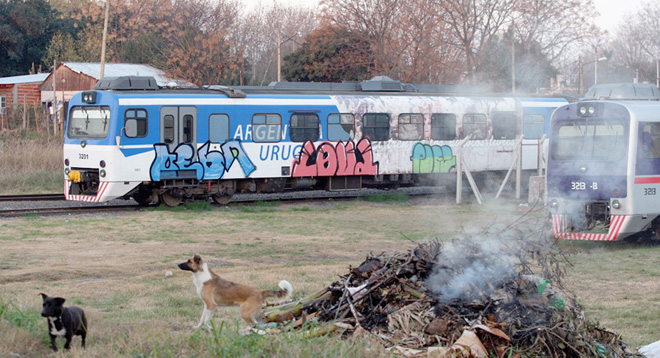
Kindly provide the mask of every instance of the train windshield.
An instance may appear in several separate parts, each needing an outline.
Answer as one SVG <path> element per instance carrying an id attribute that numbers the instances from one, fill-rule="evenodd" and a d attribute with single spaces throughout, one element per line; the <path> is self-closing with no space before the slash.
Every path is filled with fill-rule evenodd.
<path id="1" fill-rule="evenodd" d="M 557 129 L 556 143 L 553 158 L 560 160 L 586 159 L 607 160 L 619 159 L 625 155 L 627 151 L 627 139 L 625 135 L 625 127 L 623 121 L 616 119 L 589 118 L 591 119 L 581 119 L 572 121 L 562 122 Z"/>
<path id="2" fill-rule="evenodd" d="M 84 107 L 74 107 L 71 111 L 68 126 L 68 138 L 87 138 L 98 139 L 105 138 L 107 135 L 109 130 L 110 114 L 110 108 L 106 106 L 88 106 Z"/>

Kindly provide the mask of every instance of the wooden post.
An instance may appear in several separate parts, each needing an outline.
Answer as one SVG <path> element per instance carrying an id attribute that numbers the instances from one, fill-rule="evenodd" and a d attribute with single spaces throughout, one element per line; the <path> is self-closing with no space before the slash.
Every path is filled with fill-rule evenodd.
<path id="1" fill-rule="evenodd" d="M 544 172 L 543 168 L 545 163 L 544 160 L 545 156 L 544 155 L 544 144 L 546 139 L 546 135 L 544 133 L 543 135 L 540 139 L 538 144 L 537 161 L 538 162 L 537 167 L 537 174 L 538 176 L 542 176 Z"/>
<path id="2" fill-rule="evenodd" d="M 27 96 L 24 92 L 24 103 L 23 120 L 22 129 L 25 130 L 26 130 L 27 123 L 26 125 L 27 119 Z"/>
<path id="3" fill-rule="evenodd" d="M 100 62 L 100 79 L 104 78 L 104 72 L 106 52 L 107 33 L 108 29 L 109 14 L 110 0 L 106 0 L 105 16 L 104 21 L 104 25 L 102 39 L 101 64 Z"/>
<path id="4" fill-rule="evenodd" d="M 522 160 L 522 140 L 523 138 L 521 134 L 517 139 L 516 144 L 517 157 L 516 174 L 516 199 L 520 199 L 521 195 Z"/>
<path id="5" fill-rule="evenodd" d="M 468 140 L 470 139 L 471 135 L 469 135 L 459 142 L 457 148 L 457 163 L 456 161 L 457 166 L 456 199 L 456 204 L 462 204 L 462 186 L 463 164 L 462 166 L 463 160 L 463 147 Z"/>
<path id="6" fill-rule="evenodd" d="M 52 84 L 53 88 L 53 104 L 52 109 L 53 117 L 53 135 L 56 136 L 57 134 L 57 117 L 58 113 L 57 108 L 57 100 L 56 85 L 57 81 L 56 72 L 57 68 L 56 66 L 56 62 L 54 59 L 53 74 Z"/>

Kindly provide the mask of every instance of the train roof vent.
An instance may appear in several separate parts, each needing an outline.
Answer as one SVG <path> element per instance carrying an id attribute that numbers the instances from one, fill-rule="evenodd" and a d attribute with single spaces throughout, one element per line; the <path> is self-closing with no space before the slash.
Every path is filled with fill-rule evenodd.
<path id="1" fill-rule="evenodd" d="M 122 76 L 120 77 L 104 77 L 95 85 L 94 89 L 99 90 L 157 90 L 159 87 L 154 77 L 146 76 Z"/>
<path id="2" fill-rule="evenodd" d="M 415 86 L 410 84 L 406 84 L 400 81 L 394 80 L 386 76 L 377 76 L 369 80 L 360 82 L 360 87 L 362 91 L 367 92 L 416 92 L 418 91 Z"/>
<path id="3" fill-rule="evenodd" d="M 657 86 L 652 84 L 632 83 L 619 83 L 617 84 L 601 84 L 592 86 L 586 94 L 585 93 L 584 99 L 599 99 L 622 100 L 660 100 L 660 91 Z"/>

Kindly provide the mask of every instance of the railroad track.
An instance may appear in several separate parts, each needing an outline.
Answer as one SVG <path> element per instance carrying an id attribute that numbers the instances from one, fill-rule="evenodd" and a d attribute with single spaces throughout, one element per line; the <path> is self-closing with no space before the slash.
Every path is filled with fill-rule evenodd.
<path id="1" fill-rule="evenodd" d="M 26 194 L 24 195 L 0 195 L 0 202 L 7 201 L 58 201 L 65 200 L 64 194 Z"/>
<path id="2" fill-rule="evenodd" d="M 368 190 L 332 192 L 326 191 L 290 192 L 267 194 L 239 194 L 234 196 L 228 206 L 249 205 L 260 202 L 280 202 L 286 204 L 300 202 L 314 202 L 352 200 L 377 195 L 385 195 L 402 192 L 412 198 L 436 195 L 451 199 L 447 195 L 447 191 L 436 187 L 416 188 L 412 190 Z M 11 205 L 0 205 L 0 218 L 23 217 L 32 215 L 39 216 L 46 216 L 117 211 L 128 210 L 138 210 L 142 207 L 135 203 L 127 204 L 122 200 L 120 204 L 111 202 L 100 204 L 73 202 L 65 202 L 58 204 L 48 204 L 41 206 L 35 203 L 28 208 Z M 31 201 L 63 200 L 64 196 L 60 194 L 44 194 L 42 195 L 22 195 L 0 196 L 0 201 L 10 202 Z"/>
<path id="3" fill-rule="evenodd" d="M 140 206 L 133 204 L 131 205 L 114 205 L 100 206 L 78 207 L 61 207 L 41 208 L 19 209 L 0 210 L 0 218 L 23 217 L 27 217 L 32 215 L 39 216 L 64 215 L 69 214 L 94 213 L 99 212 L 125 211 L 128 210 L 138 210 Z"/>

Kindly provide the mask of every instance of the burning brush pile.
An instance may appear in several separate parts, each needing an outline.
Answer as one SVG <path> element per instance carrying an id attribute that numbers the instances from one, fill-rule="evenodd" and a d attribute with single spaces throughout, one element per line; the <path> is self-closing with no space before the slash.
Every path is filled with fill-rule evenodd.
<path id="1" fill-rule="evenodd" d="M 610 331 L 587 319 L 575 300 L 561 290 L 565 256 L 550 244 L 521 245 L 516 239 L 503 241 L 468 238 L 446 243 L 436 241 L 420 244 L 406 253 L 371 255 L 360 265 L 323 290 L 298 301 L 268 308 L 264 312 L 264 321 L 281 322 L 295 320 L 294 327 L 302 327 L 305 322 L 318 322 L 322 333 L 338 331 L 346 337 L 369 333 L 392 352 L 409 356 L 460 357 L 626 357 L 634 356 L 615 332 Z"/>

